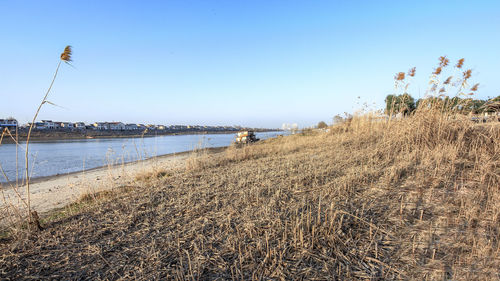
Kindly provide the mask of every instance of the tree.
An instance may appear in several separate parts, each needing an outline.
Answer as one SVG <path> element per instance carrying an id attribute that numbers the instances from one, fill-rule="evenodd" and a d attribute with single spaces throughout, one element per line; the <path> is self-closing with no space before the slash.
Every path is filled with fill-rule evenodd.
<path id="1" fill-rule="evenodd" d="M 406 115 L 407 115 L 414 111 L 416 107 L 414 98 L 410 95 L 408 93 L 404 93 L 404 94 L 396 96 L 394 95 L 388 95 L 385 100 L 386 104 L 385 114 L 393 114 L 402 113 Z"/>
<path id="2" fill-rule="evenodd" d="M 386 106 L 385 111 L 386 114 L 390 114 L 394 112 L 393 108 L 396 102 L 396 98 L 397 99 L 395 95 L 387 95 L 385 99 Z"/>
<path id="3" fill-rule="evenodd" d="M 321 129 L 323 128 L 327 128 L 328 126 L 324 121 L 320 121 L 317 125 L 317 128 Z"/>
<path id="4" fill-rule="evenodd" d="M 342 123 L 344 120 L 344 118 L 343 118 L 339 115 L 338 114 L 334 116 L 333 119 L 333 123 L 336 124 Z"/>

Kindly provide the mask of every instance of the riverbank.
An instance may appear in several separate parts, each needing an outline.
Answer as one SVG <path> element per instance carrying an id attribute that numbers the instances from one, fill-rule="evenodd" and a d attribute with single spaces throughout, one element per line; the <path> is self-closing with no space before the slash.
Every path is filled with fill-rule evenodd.
<path id="1" fill-rule="evenodd" d="M 92 194 L 130 184 L 136 177 L 142 173 L 148 173 L 160 169 L 173 169 L 182 168 L 186 165 L 185 161 L 196 151 L 186 151 L 184 152 L 174 153 L 153 157 L 145 160 L 141 160 L 122 164 L 117 164 L 98 167 L 84 171 L 74 172 L 66 174 L 43 177 L 33 179 L 30 183 L 31 199 L 31 207 L 43 216 L 44 214 L 54 209 L 63 207 L 73 202 L 86 194 Z M 16 189 L 16 182 L 10 182 L 6 183 L 0 183 L 4 200 L 0 200 L 0 210 L 4 210 L 7 205 L 13 205 L 20 209 L 24 209 L 22 202 L 19 202 L 19 195 L 25 198 L 25 186 L 21 185 Z M 225 150 L 227 147 L 203 148 L 203 152 L 208 154 L 219 153 Z M 0 223 L 6 218 L 0 216 Z M 7 212 L 0 212 L 5 216 Z"/>
<path id="2" fill-rule="evenodd" d="M 128 184 L 115 183 L 107 190 L 84 197 L 42 222 L 43 230 L 28 234 L 23 227 L 11 236 L 0 241 L 0 279 L 45 278 L 73 279 L 208 280 L 217 279 L 256 280 L 496 280 L 500 273 L 500 192 L 499 153 L 500 126 L 480 126 L 459 115 L 445 119 L 439 109 L 418 110 L 415 114 L 395 122 L 381 122 L 368 116 L 356 116 L 326 132 L 310 131 L 295 135 L 271 139 L 241 148 L 230 147 L 221 152 L 182 159 L 180 164 L 143 170 Z M 94 179 L 89 188 L 96 186 Z"/>
<path id="3" fill-rule="evenodd" d="M 234 140 L 235 135 L 231 134 L 201 134 L 196 135 L 158 136 L 138 139 L 130 138 L 88 139 L 76 141 L 72 140 L 58 141 L 35 141 L 31 143 L 30 148 L 31 163 L 35 163 L 29 169 L 33 179 L 41 177 L 80 171 L 115 163 L 120 163 L 149 158 L 155 156 L 192 150 L 197 148 L 220 147 L 230 145 Z M 2 144 L 0 148 L 0 164 L 4 173 L 0 174 L 0 182 L 15 181 L 22 172 L 20 167 L 24 167 L 24 158 L 19 156 L 24 152 L 22 145 L 18 147 L 13 144 Z M 265 132 L 256 134 L 261 140 L 277 136 L 279 132 Z"/>

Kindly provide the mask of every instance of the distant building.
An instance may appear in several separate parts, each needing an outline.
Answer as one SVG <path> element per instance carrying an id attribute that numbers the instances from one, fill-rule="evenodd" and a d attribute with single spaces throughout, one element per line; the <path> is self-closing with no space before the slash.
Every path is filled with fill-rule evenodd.
<path id="1" fill-rule="evenodd" d="M 13 118 L 9 118 L 7 119 L 0 119 L 0 129 L 4 130 L 2 129 L 6 128 L 13 129 L 17 128 L 18 124 L 17 120 Z"/>
<path id="2" fill-rule="evenodd" d="M 54 126 L 54 129 L 61 129 L 62 127 L 62 123 L 64 122 L 55 121 L 53 122 Z"/>
<path id="3" fill-rule="evenodd" d="M 156 125 L 152 124 L 147 124 L 146 127 L 148 130 L 152 131 L 156 130 Z"/>
<path id="4" fill-rule="evenodd" d="M 139 129 L 137 124 L 135 124 L 129 123 L 131 124 L 126 124 L 125 126 L 125 130 L 127 130 L 132 131 L 137 130 Z"/>
<path id="5" fill-rule="evenodd" d="M 61 122 L 60 124 L 61 128 L 68 129 L 73 129 L 74 127 L 73 123 L 71 122 Z"/>
<path id="6" fill-rule="evenodd" d="M 125 124 L 124 124 L 121 122 L 110 122 L 109 124 L 108 122 L 109 129 L 112 130 L 125 130 Z"/>
<path id="7" fill-rule="evenodd" d="M 33 128 L 39 130 L 43 130 L 47 129 L 46 124 L 43 122 L 35 122 Z M 28 123 L 29 126 L 31 126 L 31 123 Z"/>
<path id="8" fill-rule="evenodd" d="M 41 124 L 42 123 L 44 124 L 43 128 L 44 126 L 44 129 L 55 129 L 55 123 L 51 120 L 42 120 Z"/>
<path id="9" fill-rule="evenodd" d="M 96 122 L 92 125 L 98 130 L 108 130 L 110 129 L 109 124 L 110 123 L 104 122 Z"/>
<path id="10" fill-rule="evenodd" d="M 74 127 L 80 130 L 86 129 L 86 124 L 83 122 L 76 122 L 75 124 L 74 122 Z"/>
<path id="11" fill-rule="evenodd" d="M 61 130 L 65 131 L 77 129 L 79 130 L 124 131 L 138 131 L 142 132 L 146 131 L 170 132 L 184 132 L 191 131 L 189 132 L 208 131 L 236 131 L 240 128 L 237 126 L 218 126 L 196 125 L 164 125 L 146 124 L 148 125 L 140 124 L 132 124 L 134 123 L 125 124 L 121 122 L 95 122 L 90 124 L 86 124 L 83 122 L 63 122 L 48 120 L 41 120 L 41 122 L 36 122 L 33 127 L 34 129 L 41 130 Z M 7 127 L 17 127 L 18 125 L 17 120 L 10 118 L 5 119 L 0 119 L 0 129 Z M 291 127 L 296 126 L 294 123 Z"/>

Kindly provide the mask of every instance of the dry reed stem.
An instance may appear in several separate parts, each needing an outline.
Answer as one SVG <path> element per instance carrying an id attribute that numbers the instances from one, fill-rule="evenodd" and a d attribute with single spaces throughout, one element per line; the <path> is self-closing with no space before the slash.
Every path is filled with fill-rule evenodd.
<path id="1" fill-rule="evenodd" d="M 71 46 L 66 46 L 63 52 L 60 57 L 60 60 L 58 64 L 52 80 L 49 87 L 44 96 L 35 113 L 29 128 L 26 140 L 25 153 L 25 178 L 26 182 L 27 206 L 27 213 L 28 225 L 32 225 L 31 197 L 30 188 L 30 178 L 31 176 L 29 172 L 29 145 L 31 133 L 37 117 L 42 107 L 46 103 L 52 103 L 47 100 L 49 94 L 52 88 L 58 73 L 61 63 L 64 62 L 69 63 L 71 60 L 72 50 Z M 35 225 L 39 225 L 39 221 L 34 221 Z"/>

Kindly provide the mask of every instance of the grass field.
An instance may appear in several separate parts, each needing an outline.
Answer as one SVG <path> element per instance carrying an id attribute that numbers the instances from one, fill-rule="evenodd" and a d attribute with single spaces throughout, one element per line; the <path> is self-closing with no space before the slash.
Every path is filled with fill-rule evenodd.
<path id="1" fill-rule="evenodd" d="M 329 133 L 313 132 L 274 139 L 241 148 L 230 147 L 224 153 L 193 155 L 182 169 L 156 171 L 137 176 L 135 181 L 114 191 L 88 196 L 69 207 L 67 212 L 43 223 L 44 230 L 33 234 L 21 234 L 3 239 L 0 249 L 0 279 L 107 279 L 252 280 L 324 280 L 347 279 L 374 280 L 500 280 L 500 125 L 478 125 L 459 115 L 447 115 L 428 110 L 418 110 L 413 116 L 389 122 L 363 115 L 330 128 Z"/>

